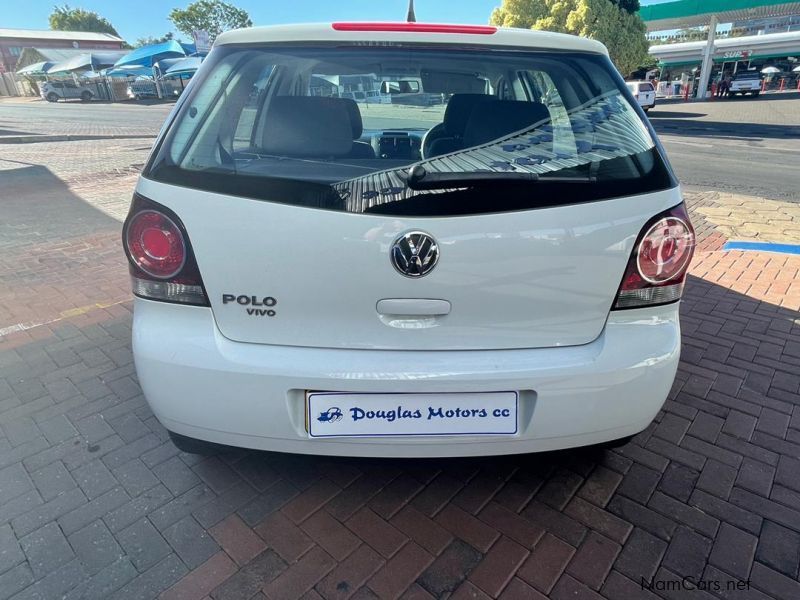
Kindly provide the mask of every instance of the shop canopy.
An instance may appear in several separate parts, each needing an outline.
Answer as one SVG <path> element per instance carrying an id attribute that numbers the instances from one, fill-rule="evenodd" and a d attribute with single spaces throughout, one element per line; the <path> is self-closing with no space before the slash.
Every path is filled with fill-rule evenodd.
<path id="1" fill-rule="evenodd" d="M 141 47 L 128 53 L 117 61 L 113 66 L 118 67 L 129 65 L 140 65 L 151 67 L 156 63 L 163 59 L 183 57 L 193 52 L 193 46 L 188 44 L 182 44 L 174 40 L 170 40 L 165 42 Z"/>
<path id="2" fill-rule="evenodd" d="M 639 15 L 645 23 L 648 31 L 662 31 L 708 25 L 715 15 L 719 23 L 775 17 L 790 16 L 800 13 L 800 2 L 793 2 L 770 0 L 675 0 L 641 7 Z"/>
<path id="3" fill-rule="evenodd" d="M 55 64 L 46 70 L 46 74 L 52 74 L 71 71 L 97 71 L 111 66 L 127 53 L 124 51 L 103 51 L 97 52 L 93 51 L 80 54 L 77 55 Z"/>

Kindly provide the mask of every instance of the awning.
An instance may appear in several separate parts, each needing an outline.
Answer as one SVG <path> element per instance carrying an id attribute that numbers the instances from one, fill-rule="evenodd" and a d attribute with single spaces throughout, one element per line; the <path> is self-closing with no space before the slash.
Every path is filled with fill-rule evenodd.
<path id="1" fill-rule="evenodd" d="M 62 72 L 81 70 L 82 71 L 96 71 L 110 66 L 125 55 L 126 51 L 111 51 L 107 52 L 89 52 L 78 55 L 57 63 L 47 69 L 46 74 L 52 74 Z"/>
<path id="2" fill-rule="evenodd" d="M 716 15 L 719 23 L 794 15 L 800 13 L 800 2 L 793 2 L 770 0 L 675 0 L 641 7 L 638 14 L 646 24 L 648 31 L 660 31 L 708 25 L 712 16 Z"/>
<path id="3" fill-rule="evenodd" d="M 180 59 L 166 69 L 166 71 L 163 71 L 166 76 L 174 76 L 185 73 L 195 72 L 200 66 L 203 59 L 200 57 L 186 57 L 188 58 Z"/>
<path id="4" fill-rule="evenodd" d="M 107 69 L 102 73 L 106 76 L 113 77 L 125 77 L 148 76 L 152 77 L 153 71 L 151 67 L 140 65 L 129 65 L 121 67 L 115 67 Z"/>
<path id="5" fill-rule="evenodd" d="M 46 73 L 48 68 L 50 68 L 54 63 L 50 61 L 44 61 L 29 65 L 16 71 L 17 75 L 41 75 Z"/>
<path id="6" fill-rule="evenodd" d="M 186 52 L 182 45 L 176 41 L 171 40 L 166 42 L 141 47 L 128 53 L 117 61 L 113 66 L 118 67 L 128 65 L 141 65 L 151 67 L 161 59 L 182 57 L 186 55 Z"/>

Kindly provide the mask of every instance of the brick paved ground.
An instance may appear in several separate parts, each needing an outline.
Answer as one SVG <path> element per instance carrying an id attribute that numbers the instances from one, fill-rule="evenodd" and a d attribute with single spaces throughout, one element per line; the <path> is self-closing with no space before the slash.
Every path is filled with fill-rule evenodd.
<path id="1" fill-rule="evenodd" d="M 130 306 L 124 262 L 119 246 L 119 217 L 133 182 L 130 176 L 99 160 L 81 173 L 60 152 L 79 154 L 78 146 L 54 145 L 44 173 L 32 155 L 22 174 L 0 147 L 3 181 L 34 176 L 43 185 L 34 204 L 21 188 L 0 198 L 4 218 L 0 224 L 0 599 L 181 598 L 189 599 L 348 598 L 490 598 L 683 599 L 800 599 L 800 257 L 719 251 L 725 237 L 714 220 L 725 200 L 712 195 L 692 195 L 689 202 L 702 240 L 682 307 L 684 347 L 677 381 L 657 422 L 618 451 L 586 450 L 490 459 L 406 461 L 332 459 L 235 451 L 204 458 L 178 453 L 148 409 L 137 383 L 130 350 Z M 675 589 L 681 580 L 706 583 L 707 590 Z M 641 580 L 656 582 L 653 590 L 641 590 Z M 750 590 L 735 590 L 746 580 Z"/>

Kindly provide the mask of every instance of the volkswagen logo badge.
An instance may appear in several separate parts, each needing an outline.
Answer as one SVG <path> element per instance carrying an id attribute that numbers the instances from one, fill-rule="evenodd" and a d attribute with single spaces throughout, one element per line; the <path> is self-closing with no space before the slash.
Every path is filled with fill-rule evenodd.
<path id="1" fill-rule="evenodd" d="M 412 231 L 404 234 L 395 240 L 392 246 L 390 255 L 392 264 L 399 273 L 409 278 L 419 278 L 429 273 L 435 266 L 439 258 L 439 251 L 438 246 L 434 238 L 425 232 L 417 231 Z"/>

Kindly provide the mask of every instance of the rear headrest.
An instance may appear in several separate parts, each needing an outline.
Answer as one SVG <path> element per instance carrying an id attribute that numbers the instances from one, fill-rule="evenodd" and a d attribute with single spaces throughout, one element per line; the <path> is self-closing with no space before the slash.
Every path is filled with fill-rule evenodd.
<path id="1" fill-rule="evenodd" d="M 525 129 L 543 120 L 550 120 L 550 113 L 546 106 L 540 103 L 523 101 L 502 101 L 497 100 L 477 105 L 473 110 L 465 129 L 463 141 L 463 147 L 469 147 L 483 144 L 517 131 Z"/>
<path id="2" fill-rule="evenodd" d="M 464 93 L 460 94 L 454 94 L 449 100 L 445 112 L 443 120 L 444 129 L 448 135 L 459 137 L 463 136 L 466 126 L 474 108 L 478 104 L 491 101 L 492 97 L 486 94 L 471 94 Z"/>
<path id="3" fill-rule="evenodd" d="M 331 157 L 348 155 L 352 147 L 354 130 L 347 104 L 336 98 L 296 96 L 279 96 L 272 98 L 267 111 L 263 133 L 261 149 L 264 153 L 297 157 Z"/>
<path id="4" fill-rule="evenodd" d="M 349 114 L 352 128 L 352 136 L 353 140 L 358 140 L 361 136 L 363 132 L 363 124 L 360 110 L 356 101 L 350 98 L 343 98 L 339 99 L 334 99 L 343 102 Z"/>

